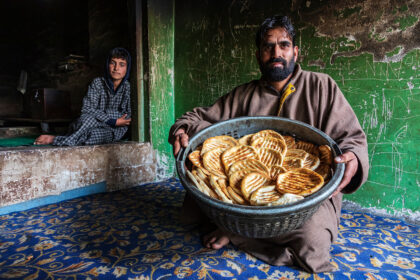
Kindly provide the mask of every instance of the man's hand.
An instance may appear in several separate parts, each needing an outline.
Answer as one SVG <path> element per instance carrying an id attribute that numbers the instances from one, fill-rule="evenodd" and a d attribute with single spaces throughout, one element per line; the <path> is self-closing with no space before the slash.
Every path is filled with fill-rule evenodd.
<path id="1" fill-rule="evenodd" d="M 175 157 L 177 156 L 180 150 L 181 146 L 185 148 L 186 147 L 188 146 L 188 142 L 189 138 L 184 129 L 182 128 L 181 128 L 177 130 L 175 134 L 175 141 L 173 145 L 173 153 Z"/>
<path id="2" fill-rule="evenodd" d="M 353 152 L 346 152 L 341 155 L 342 156 L 338 156 L 333 160 L 337 163 L 345 163 L 345 171 L 342 180 L 340 184 L 335 191 L 331 196 L 331 197 L 337 195 L 342 189 L 346 187 L 356 173 L 358 169 L 358 160 L 356 156 Z"/>
<path id="3" fill-rule="evenodd" d="M 119 127 L 122 126 L 126 126 L 130 125 L 131 121 L 131 118 L 127 119 L 126 120 L 127 114 L 124 114 L 124 115 L 117 119 L 115 126 Z"/>

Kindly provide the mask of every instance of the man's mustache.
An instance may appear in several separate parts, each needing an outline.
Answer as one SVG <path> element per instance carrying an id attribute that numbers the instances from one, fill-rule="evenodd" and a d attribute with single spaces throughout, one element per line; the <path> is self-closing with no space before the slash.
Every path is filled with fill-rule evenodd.
<path id="1" fill-rule="evenodd" d="M 284 59 L 280 57 L 278 58 L 272 58 L 265 64 L 269 64 L 279 62 L 283 63 L 283 65 L 287 65 L 287 61 Z"/>

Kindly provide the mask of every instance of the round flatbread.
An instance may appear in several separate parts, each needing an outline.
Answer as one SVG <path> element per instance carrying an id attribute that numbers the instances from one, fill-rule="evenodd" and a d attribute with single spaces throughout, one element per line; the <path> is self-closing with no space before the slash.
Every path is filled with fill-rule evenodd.
<path id="1" fill-rule="evenodd" d="M 295 144 L 296 149 L 301 149 L 318 157 L 319 153 L 317 145 L 314 144 L 306 141 L 300 141 Z"/>
<path id="2" fill-rule="evenodd" d="M 211 150 L 219 148 L 223 148 L 225 150 L 239 144 L 237 140 L 234 138 L 230 136 L 226 135 L 219 135 L 221 136 L 217 136 L 211 137 L 205 140 L 202 146 L 201 153 L 201 155 Z"/>
<path id="3" fill-rule="evenodd" d="M 322 145 L 318 147 L 319 152 L 319 156 L 321 163 L 329 165 L 331 165 L 333 161 L 333 154 L 331 148 L 327 145 Z"/>
<path id="4" fill-rule="evenodd" d="M 327 181 L 331 176 L 331 166 L 326 164 L 320 164 L 314 171 L 316 172 L 323 177 L 324 181 Z"/>
<path id="5" fill-rule="evenodd" d="M 277 177 L 279 174 L 287 172 L 287 169 L 282 166 L 278 165 L 272 165 L 270 169 L 270 176 L 273 181 L 276 181 Z"/>
<path id="6" fill-rule="evenodd" d="M 232 188 L 240 190 L 241 186 L 242 179 L 247 175 L 253 172 L 259 172 L 258 170 L 252 169 L 241 169 L 229 175 L 229 184 Z"/>
<path id="7" fill-rule="evenodd" d="M 250 198 L 250 205 L 258 205 L 273 206 L 289 204 L 296 202 L 305 198 L 302 196 L 288 193 L 284 194 L 280 194 L 276 189 L 274 185 L 268 186 L 263 186 L 253 192 Z"/>
<path id="8" fill-rule="evenodd" d="M 246 200 L 242 197 L 242 193 L 238 194 L 230 185 L 229 187 L 228 185 L 227 190 L 230 196 L 234 202 L 241 205 L 245 205 L 248 204 Z"/>
<path id="9" fill-rule="evenodd" d="M 259 148 L 258 150 L 257 148 L 258 155 L 262 163 L 269 168 L 274 165 L 282 165 L 283 157 L 283 155 L 279 151 L 268 148 Z"/>
<path id="10" fill-rule="evenodd" d="M 283 135 L 283 137 L 285 141 L 286 145 L 288 149 L 294 149 L 295 147 L 295 142 L 296 144 L 294 137 L 286 135 Z"/>
<path id="11" fill-rule="evenodd" d="M 262 186 L 253 192 L 249 199 L 251 205 L 256 205 L 260 206 L 264 205 L 268 205 L 274 202 L 275 201 L 279 200 L 282 195 L 277 191 L 275 185 L 269 185 L 267 186 Z"/>
<path id="12" fill-rule="evenodd" d="M 307 152 L 305 150 L 299 149 L 288 149 L 286 153 L 286 157 L 294 158 L 298 158 L 304 160 L 305 160 L 306 156 L 307 156 Z"/>
<path id="13" fill-rule="evenodd" d="M 250 145 L 250 141 L 253 135 L 254 134 L 247 134 L 249 135 L 245 135 L 238 140 L 239 144 L 242 145 Z"/>
<path id="14" fill-rule="evenodd" d="M 210 175 L 210 184 L 214 192 L 219 196 L 220 200 L 221 200 L 228 203 L 233 203 L 227 190 L 224 184 L 220 184 L 217 176 Z"/>
<path id="15" fill-rule="evenodd" d="M 284 194 L 277 200 L 267 205 L 269 206 L 282 205 L 294 203 L 300 200 L 304 199 L 304 197 L 303 196 L 288 193 Z"/>
<path id="16" fill-rule="evenodd" d="M 211 150 L 203 155 L 203 165 L 207 171 L 216 176 L 223 177 L 221 178 L 226 178 L 226 173 L 225 175 L 223 164 L 221 160 L 221 157 L 222 153 L 226 150 L 223 148 L 217 148 L 212 150 Z"/>
<path id="17" fill-rule="evenodd" d="M 245 169 L 249 169 L 259 171 L 264 173 L 269 174 L 269 170 L 268 169 L 260 160 L 253 158 L 247 158 L 247 159 L 235 162 L 230 166 L 228 174 L 230 175 L 237 171 Z"/>
<path id="18" fill-rule="evenodd" d="M 249 199 L 252 193 L 260 187 L 264 185 L 269 182 L 270 182 L 271 178 L 266 175 L 262 173 L 255 172 L 251 172 L 253 173 L 248 174 L 242 179 L 241 184 L 241 190 L 244 198 L 249 201 Z"/>
<path id="19" fill-rule="evenodd" d="M 319 190 L 323 186 L 324 182 L 323 177 L 316 172 L 306 168 L 297 168 L 284 173 L 278 175 L 276 183 L 276 188 L 278 192 L 283 193 L 290 193 L 299 195 L 303 196 L 307 196 Z"/>
<path id="20" fill-rule="evenodd" d="M 302 168 L 303 166 L 304 160 L 300 158 L 298 158 L 291 156 L 286 156 L 283 161 L 283 162 L 282 166 L 286 169 L 289 170 L 297 168 Z"/>
<path id="21" fill-rule="evenodd" d="M 203 162 L 202 164 L 202 159 L 201 155 L 200 150 L 196 150 L 192 152 L 188 155 L 188 158 L 194 166 L 204 169 Z"/>
<path id="22" fill-rule="evenodd" d="M 255 139 L 255 140 L 251 142 L 251 146 L 252 146 L 257 149 L 262 148 L 267 148 L 275 150 L 280 152 L 283 156 L 286 154 L 287 148 L 285 141 L 279 138 L 272 137 L 268 136 L 269 137 L 259 137 Z"/>
<path id="23" fill-rule="evenodd" d="M 316 156 L 310 153 L 308 153 L 304 161 L 303 162 L 303 167 L 306 168 L 313 170 L 314 170 L 319 166 L 320 162 L 319 158 Z"/>
<path id="24" fill-rule="evenodd" d="M 260 132 L 254 133 L 251 139 L 251 143 L 256 139 L 260 137 L 272 137 L 280 139 L 284 141 L 284 140 L 283 136 L 279 133 L 273 130 L 261 130 Z"/>
<path id="25" fill-rule="evenodd" d="M 226 174 L 229 174 L 229 170 L 230 166 L 236 162 L 250 158 L 259 159 L 257 152 L 253 147 L 245 145 L 239 145 L 228 149 L 222 153 L 221 158 Z"/>

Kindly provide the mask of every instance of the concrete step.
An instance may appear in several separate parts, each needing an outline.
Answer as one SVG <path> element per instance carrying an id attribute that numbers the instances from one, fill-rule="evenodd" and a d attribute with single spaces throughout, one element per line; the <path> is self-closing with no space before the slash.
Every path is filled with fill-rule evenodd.
<path id="1" fill-rule="evenodd" d="M 67 147 L 47 146 L 37 147 L 37 146 L 9 148 L 5 149 L 0 148 L 0 207 L 11 205 L 51 195 L 58 195 L 64 192 L 99 183 L 106 182 L 106 191 L 114 191 L 154 181 L 156 176 L 156 158 L 151 143 L 121 142 L 101 145 Z"/>

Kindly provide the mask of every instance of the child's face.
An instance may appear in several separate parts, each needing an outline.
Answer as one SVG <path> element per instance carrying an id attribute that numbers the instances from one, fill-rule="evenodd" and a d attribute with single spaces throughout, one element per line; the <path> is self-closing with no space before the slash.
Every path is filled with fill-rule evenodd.
<path id="1" fill-rule="evenodd" d="M 120 81 L 125 77 L 127 70 L 127 62 L 125 59 L 117 58 L 112 58 L 108 66 L 109 68 L 109 72 L 113 81 Z"/>

